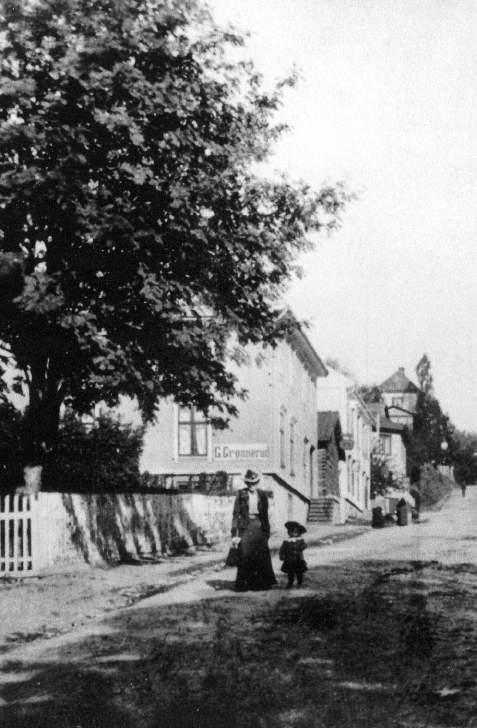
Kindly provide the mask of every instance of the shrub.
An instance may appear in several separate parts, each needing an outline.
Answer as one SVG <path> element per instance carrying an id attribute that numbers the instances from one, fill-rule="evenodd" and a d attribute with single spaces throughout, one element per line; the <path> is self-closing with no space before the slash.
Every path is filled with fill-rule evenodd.
<path id="1" fill-rule="evenodd" d="M 10 491 L 23 483 L 23 456 L 21 447 L 23 419 L 21 414 L 6 400 L 0 399 L 0 492 Z"/>
<path id="2" fill-rule="evenodd" d="M 437 472 L 435 468 L 429 465 L 425 465 L 421 470 L 421 476 L 420 480 L 419 491 L 421 498 L 421 507 L 433 507 L 446 496 L 449 495 L 454 485 L 451 480 Z"/>
<path id="3" fill-rule="evenodd" d="M 388 462 L 384 454 L 380 451 L 379 447 L 375 447 L 371 454 L 371 497 L 373 498 L 377 495 L 384 495 L 387 489 L 393 486 L 395 483 L 392 471 L 390 470 Z"/>
<path id="4" fill-rule="evenodd" d="M 92 426 L 88 426 L 73 414 L 68 414 L 63 420 L 60 426 L 57 453 L 54 462 L 49 465 L 45 479 L 45 489 L 78 492 L 114 492 L 139 490 L 141 486 L 141 477 L 139 471 L 139 458 L 142 451 L 143 437 L 143 428 L 122 423 L 119 419 L 108 415 L 101 415 Z"/>

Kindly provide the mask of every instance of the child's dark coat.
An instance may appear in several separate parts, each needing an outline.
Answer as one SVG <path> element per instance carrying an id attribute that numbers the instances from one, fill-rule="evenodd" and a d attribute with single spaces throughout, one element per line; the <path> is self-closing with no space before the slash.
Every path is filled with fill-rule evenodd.
<path id="1" fill-rule="evenodd" d="M 290 538 L 282 542 L 279 552 L 279 557 L 283 562 L 281 569 L 282 572 L 289 574 L 301 574 L 307 570 L 307 565 L 303 555 L 303 552 L 306 547 L 305 541 L 301 538 Z"/>

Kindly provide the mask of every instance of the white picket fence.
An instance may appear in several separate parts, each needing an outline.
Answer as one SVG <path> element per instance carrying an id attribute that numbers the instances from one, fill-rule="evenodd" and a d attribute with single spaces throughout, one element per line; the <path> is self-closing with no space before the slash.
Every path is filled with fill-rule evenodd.
<path id="1" fill-rule="evenodd" d="M 30 576 L 35 569 L 34 546 L 35 525 L 34 521 L 35 503 L 33 496 L 23 495 L 0 496 L 0 578 L 11 576 Z"/>

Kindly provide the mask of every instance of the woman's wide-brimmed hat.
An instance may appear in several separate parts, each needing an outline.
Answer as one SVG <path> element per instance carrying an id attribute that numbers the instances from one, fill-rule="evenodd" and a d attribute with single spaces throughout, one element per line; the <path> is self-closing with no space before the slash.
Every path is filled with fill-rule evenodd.
<path id="1" fill-rule="evenodd" d="M 243 479 L 246 484 L 256 484 L 261 481 L 260 480 L 260 476 L 257 472 L 250 469 L 248 469 L 245 473 Z"/>
<path id="2" fill-rule="evenodd" d="M 295 521 L 288 521 L 285 523 L 285 527 L 288 531 L 292 530 L 297 531 L 301 534 L 305 533 L 307 530 L 304 526 L 299 523 Z"/>

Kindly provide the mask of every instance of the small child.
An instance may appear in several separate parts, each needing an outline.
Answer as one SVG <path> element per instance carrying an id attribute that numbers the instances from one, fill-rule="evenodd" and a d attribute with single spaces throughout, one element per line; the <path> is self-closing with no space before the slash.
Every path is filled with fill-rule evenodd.
<path id="1" fill-rule="evenodd" d="M 303 581 L 303 574 L 307 569 L 307 565 L 303 555 L 303 552 L 306 547 L 305 540 L 301 538 L 302 534 L 306 532 L 306 528 L 297 522 L 293 521 L 289 521 L 285 524 L 288 534 L 288 538 L 282 542 L 279 552 L 279 557 L 283 562 L 281 571 L 288 575 L 288 581 L 287 588 L 292 588 L 296 576 L 297 582 L 297 586 L 301 586 Z"/>

